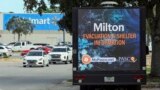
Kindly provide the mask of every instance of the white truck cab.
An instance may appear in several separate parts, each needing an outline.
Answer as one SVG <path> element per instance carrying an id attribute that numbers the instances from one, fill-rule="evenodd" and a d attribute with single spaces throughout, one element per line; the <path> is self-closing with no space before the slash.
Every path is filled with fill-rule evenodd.
<path id="1" fill-rule="evenodd" d="M 36 46 L 35 46 L 29 41 L 18 41 L 20 42 L 16 42 L 12 48 L 12 51 L 16 51 L 29 50 L 31 48 L 36 48 Z"/>

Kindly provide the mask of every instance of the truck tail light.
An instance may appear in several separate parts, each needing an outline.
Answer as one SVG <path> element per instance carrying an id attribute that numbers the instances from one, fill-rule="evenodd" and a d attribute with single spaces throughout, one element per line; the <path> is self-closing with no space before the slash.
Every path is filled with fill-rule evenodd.
<path id="1" fill-rule="evenodd" d="M 139 79 L 140 80 L 144 79 L 144 76 L 142 75 L 136 75 L 132 77 L 137 80 Z"/>
<path id="2" fill-rule="evenodd" d="M 74 76 L 75 80 L 82 80 L 86 79 L 86 75 L 76 75 Z"/>

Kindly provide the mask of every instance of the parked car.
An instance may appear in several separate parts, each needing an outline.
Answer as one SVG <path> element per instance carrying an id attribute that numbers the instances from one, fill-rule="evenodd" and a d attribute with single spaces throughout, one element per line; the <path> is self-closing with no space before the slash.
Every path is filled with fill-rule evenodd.
<path id="1" fill-rule="evenodd" d="M 24 50 L 21 52 L 21 56 L 24 56 L 25 55 L 31 50 L 34 50 L 34 48 L 32 48 L 29 50 Z"/>
<path id="2" fill-rule="evenodd" d="M 24 50 L 21 52 L 21 56 L 22 56 L 26 55 L 29 51 L 34 50 L 43 50 L 47 55 L 50 51 L 51 52 L 52 49 L 49 48 L 45 46 L 41 47 L 35 48 L 31 48 L 30 50 Z"/>
<path id="3" fill-rule="evenodd" d="M 16 42 L 11 42 L 7 44 L 8 49 L 9 48 L 12 48 Z"/>
<path id="4" fill-rule="evenodd" d="M 8 56 L 12 56 L 12 50 L 5 46 L 0 46 L 0 54 L 1 52 L 4 57 L 4 55 Z"/>
<path id="5" fill-rule="evenodd" d="M 49 66 L 49 55 L 48 55 L 42 50 L 32 50 L 24 57 L 23 62 L 23 67 L 25 67 L 29 66 L 30 67 L 35 66 L 39 66 L 44 67 L 45 66 Z"/>
<path id="6" fill-rule="evenodd" d="M 39 46 L 48 46 L 50 44 L 44 43 L 35 43 L 32 45 Z"/>
<path id="7" fill-rule="evenodd" d="M 64 62 L 66 65 L 69 61 L 71 64 L 72 60 L 72 51 L 69 47 L 65 46 L 56 46 L 51 50 L 53 51 L 49 53 L 50 57 L 50 65 L 52 63 L 56 64 L 54 63 L 60 62 Z"/>
<path id="8" fill-rule="evenodd" d="M 46 47 L 50 48 L 52 51 L 53 47 L 54 46 L 47 45 Z"/>
<path id="9" fill-rule="evenodd" d="M 47 54 L 51 52 L 52 50 L 52 49 L 45 46 L 41 47 L 39 47 L 34 50 L 42 50 Z"/>

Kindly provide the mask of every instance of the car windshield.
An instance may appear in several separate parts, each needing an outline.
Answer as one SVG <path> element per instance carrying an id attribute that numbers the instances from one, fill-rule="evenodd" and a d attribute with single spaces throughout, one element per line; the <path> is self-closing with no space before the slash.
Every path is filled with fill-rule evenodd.
<path id="1" fill-rule="evenodd" d="M 43 48 L 39 47 L 39 48 L 34 49 L 36 50 L 43 50 Z"/>
<path id="2" fill-rule="evenodd" d="M 66 52 L 68 50 L 65 48 L 55 48 L 51 51 L 54 52 Z"/>
<path id="3" fill-rule="evenodd" d="M 14 45 L 16 43 L 14 42 L 10 43 L 7 45 Z"/>
<path id="4" fill-rule="evenodd" d="M 11 49 L 9 48 L 6 46 L 7 49 Z"/>
<path id="5" fill-rule="evenodd" d="M 42 56 L 42 52 L 29 52 L 27 56 Z"/>
<path id="6" fill-rule="evenodd" d="M 20 46 L 22 44 L 19 42 L 17 43 L 15 43 L 14 46 Z"/>
<path id="7" fill-rule="evenodd" d="M 3 45 L 1 42 L 0 45 Z"/>
<path id="8" fill-rule="evenodd" d="M 32 45 L 43 46 L 49 45 L 50 44 L 42 43 L 35 43 Z"/>

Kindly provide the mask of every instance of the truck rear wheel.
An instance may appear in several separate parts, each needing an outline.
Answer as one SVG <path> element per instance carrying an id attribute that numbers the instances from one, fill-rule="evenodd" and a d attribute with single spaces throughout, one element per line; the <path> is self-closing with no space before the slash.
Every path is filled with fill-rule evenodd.
<path id="1" fill-rule="evenodd" d="M 43 65 L 40 67 L 45 67 L 45 61 L 43 61 Z"/>
<path id="2" fill-rule="evenodd" d="M 81 85 L 80 88 L 80 90 L 88 90 L 88 85 Z"/>
<path id="3" fill-rule="evenodd" d="M 63 63 L 68 64 L 68 56 L 67 59 L 67 60 Z"/>
<path id="4" fill-rule="evenodd" d="M 95 90 L 95 86 L 93 85 L 80 85 L 80 90 Z"/>
<path id="5" fill-rule="evenodd" d="M 134 85 L 133 84 L 132 89 L 129 90 L 141 90 L 141 85 Z"/>

